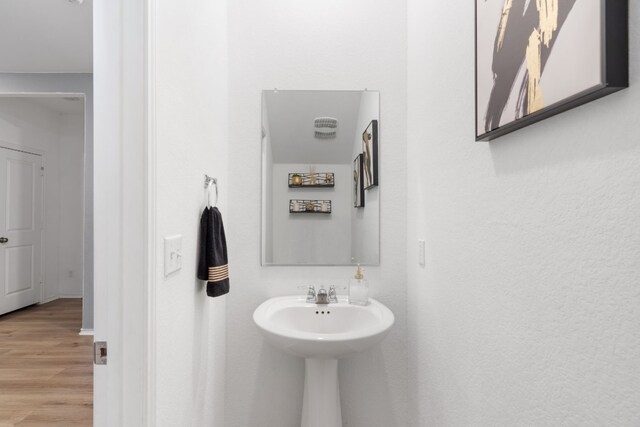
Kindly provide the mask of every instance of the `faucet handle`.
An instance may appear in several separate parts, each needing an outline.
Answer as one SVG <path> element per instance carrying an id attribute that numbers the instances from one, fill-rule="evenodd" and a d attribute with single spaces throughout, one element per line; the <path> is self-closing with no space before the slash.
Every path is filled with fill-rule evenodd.
<path id="1" fill-rule="evenodd" d="M 338 301 L 336 290 L 336 287 L 332 285 L 333 286 L 330 286 L 328 295 L 330 304 L 331 303 L 337 303 Z"/>
<path id="2" fill-rule="evenodd" d="M 316 294 L 315 287 L 312 285 L 307 285 L 303 286 L 308 289 L 307 290 L 306 302 L 313 302 L 315 303 L 316 298 Z"/>

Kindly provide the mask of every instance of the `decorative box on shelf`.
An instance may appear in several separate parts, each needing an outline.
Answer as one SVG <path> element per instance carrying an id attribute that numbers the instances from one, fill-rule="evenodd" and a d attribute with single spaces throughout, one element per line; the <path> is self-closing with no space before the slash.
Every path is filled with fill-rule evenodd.
<path id="1" fill-rule="evenodd" d="M 330 214 L 331 212 L 332 203 L 331 200 L 290 200 L 289 209 L 289 213 L 317 213 Z"/>
<path id="2" fill-rule="evenodd" d="M 301 187 L 335 187 L 335 180 L 334 173 L 327 172 L 329 173 L 290 173 L 288 177 L 288 185 L 290 188 Z"/>

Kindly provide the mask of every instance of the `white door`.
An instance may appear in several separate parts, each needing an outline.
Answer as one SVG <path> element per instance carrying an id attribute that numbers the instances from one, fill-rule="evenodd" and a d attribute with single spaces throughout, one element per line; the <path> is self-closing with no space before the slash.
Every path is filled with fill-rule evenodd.
<path id="1" fill-rule="evenodd" d="M 0 315 L 36 303 L 40 302 L 41 274 L 42 174 L 41 170 L 42 160 L 40 156 L 3 148 L 0 148 Z"/>

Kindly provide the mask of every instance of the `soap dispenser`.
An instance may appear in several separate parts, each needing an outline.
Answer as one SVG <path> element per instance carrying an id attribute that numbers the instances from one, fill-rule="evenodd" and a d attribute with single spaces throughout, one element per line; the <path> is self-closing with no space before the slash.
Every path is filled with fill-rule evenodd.
<path id="1" fill-rule="evenodd" d="M 349 296 L 348 301 L 350 304 L 363 305 L 368 305 L 369 301 L 368 300 L 369 287 L 368 280 L 364 278 L 364 273 L 359 263 L 354 278 L 350 279 L 349 284 L 349 291 L 348 289 Z"/>

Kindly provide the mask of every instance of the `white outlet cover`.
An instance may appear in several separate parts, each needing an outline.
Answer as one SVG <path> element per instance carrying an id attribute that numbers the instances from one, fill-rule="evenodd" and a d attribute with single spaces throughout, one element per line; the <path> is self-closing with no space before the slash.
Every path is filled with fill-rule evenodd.
<path id="1" fill-rule="evenodd" d="M 165 276 L 169 276 L 182 268 L 182 235 L 175 235 L 173 236 L 164 237 L 164 268 Z"/>

